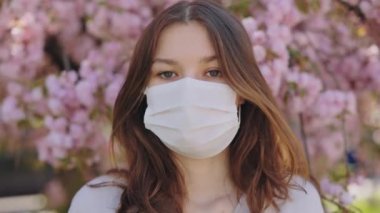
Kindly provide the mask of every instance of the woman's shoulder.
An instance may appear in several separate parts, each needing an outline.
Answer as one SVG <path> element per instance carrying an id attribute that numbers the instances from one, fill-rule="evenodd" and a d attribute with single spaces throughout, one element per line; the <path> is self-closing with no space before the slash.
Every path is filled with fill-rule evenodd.
<path id="1" fill-rule="evenodd" d="M 118 177 L 111 175 L 104 175 L 93 179 L 80 188 L 73 198 L 69 209 L 69 213 L 80 213 L 85 212 L 102 213 L 115 212 L 119 205 L 120 199 L 123 189 L 117 185 L 121 185 L 126 184 L 124 180 Z"/>
<path id="2" fill-rule="evenodd" d="M 309 212 L 310 213 L 324 213 L 321 201 L 321 198 L 319 193 L 313 184 L 309 181 L 299 176 L 292 176 L 291 182 L 295 187 L 289 188 L 289 199 L 280 204 L 281 213 Z"/>

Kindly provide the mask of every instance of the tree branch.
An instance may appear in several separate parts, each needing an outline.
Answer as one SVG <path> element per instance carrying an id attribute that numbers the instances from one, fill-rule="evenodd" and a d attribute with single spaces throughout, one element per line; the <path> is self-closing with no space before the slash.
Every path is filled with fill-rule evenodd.
<path id="1" fill-rule="evenodd" d="M 361 213 L 363 212 L 359 209 L 355 207 L 353 208 L 356 210 L 352 210 L 344 206 L 340 203 L 336 201 L 333 199 L 327 197 L 323 195 L 321 195 L 321 197 L 322 199 L 327 201 L 335 205 L 345 213 L 357 213 L 357 212 Z"/>
<path id="2" fill-rule="evenodd" d="M 343 6 L 348 10 L 353 12 L 357 17 L 359 17 L 362 22 L 366 22 L 367 20 L 366 16 L 365 15 L 358 5 L 352 5 L 344 0 L 336 0 L 337 2 Z"/>

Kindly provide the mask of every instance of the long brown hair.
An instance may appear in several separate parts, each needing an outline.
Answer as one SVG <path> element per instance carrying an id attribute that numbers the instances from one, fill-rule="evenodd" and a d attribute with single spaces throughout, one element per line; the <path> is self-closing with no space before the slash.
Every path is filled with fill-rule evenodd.
<path id="1" fill-rule="evenodd" d="M 121 145 L 125 152 L 127 159 L 128 167 L 127 171 L 120 171 L 127 181 L 127 185 L 124 189 L 120 202 L 119 212 L 183 212 L 183 201 L 186 195 L 183 177 L 169 149 L 160 141 L 158 137 L 144 127 L 143 118 L 147 106 L 146 99 L 143 92 L 148 84 L 152 62 L 160 33 L 168 26 L 174 23 L 186 23 L 190 21 L 197 21 L 206 28 L 224 75 L 228 83 L 245 102 L 241 107 L 241 120 L 240 129 L 229 147 L 229 157 L 231 176 L 239 194 L 245 194 L 251 212 L 260 212 L 270 205 L 279 208 L 275 200 L 282 199 L 287 199 L 289 195 L 288 190 L 291 185 L 289 181 L 292 176 L 296 175 L 309 179 L 305 157 L 299 142 L 288 125 L 277 106 L 269 88 L 259 70 L 254 58 L 249 37 L 239 20 L 221 6 L 211 1 L 197 0 L 191 2 L 183 1 L 176 3 L 159 14 L 145 29 L 135 47 L 126 79 L 117 97 L 113 113 L 113 123 L 112 142 Z"/>

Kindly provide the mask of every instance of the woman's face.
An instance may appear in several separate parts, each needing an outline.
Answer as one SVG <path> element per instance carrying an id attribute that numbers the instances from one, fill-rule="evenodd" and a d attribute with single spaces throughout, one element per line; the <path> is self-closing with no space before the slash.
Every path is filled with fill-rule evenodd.
<path id="1" fill-rule="evenodd" d="M 225 83 L 218 61 L 206 30 L 202 25 L 195 21 L 192 21 L 186 24 L 182 23 L 177 23 L 169 26 L 162 32 L 158 41 L 157 49 L 153 61 L 150 79 L 148 86 L 163 84 L 177 80 L 186 77 L 202 80 L 216 82 Z"/>

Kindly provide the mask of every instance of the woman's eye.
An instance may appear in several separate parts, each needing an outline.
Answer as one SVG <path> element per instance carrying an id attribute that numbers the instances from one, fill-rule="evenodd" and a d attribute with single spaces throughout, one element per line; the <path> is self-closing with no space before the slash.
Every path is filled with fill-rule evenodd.
<path id="1" fill-rule="evenodd" d="M 165 71 L 161 72 L 158 74 L 161 78 L 166 79 L 168 79 L 176 76 L 176 73 L 175 73 L 171 71 Z"/>
<path id="2" fill-rule="evenodd" d="M 221 77 L 221 73 L 222 74 L 220 70 L 211 70 L 207 72 L 207 76 L 215 78 L 217 77 Z"/>

